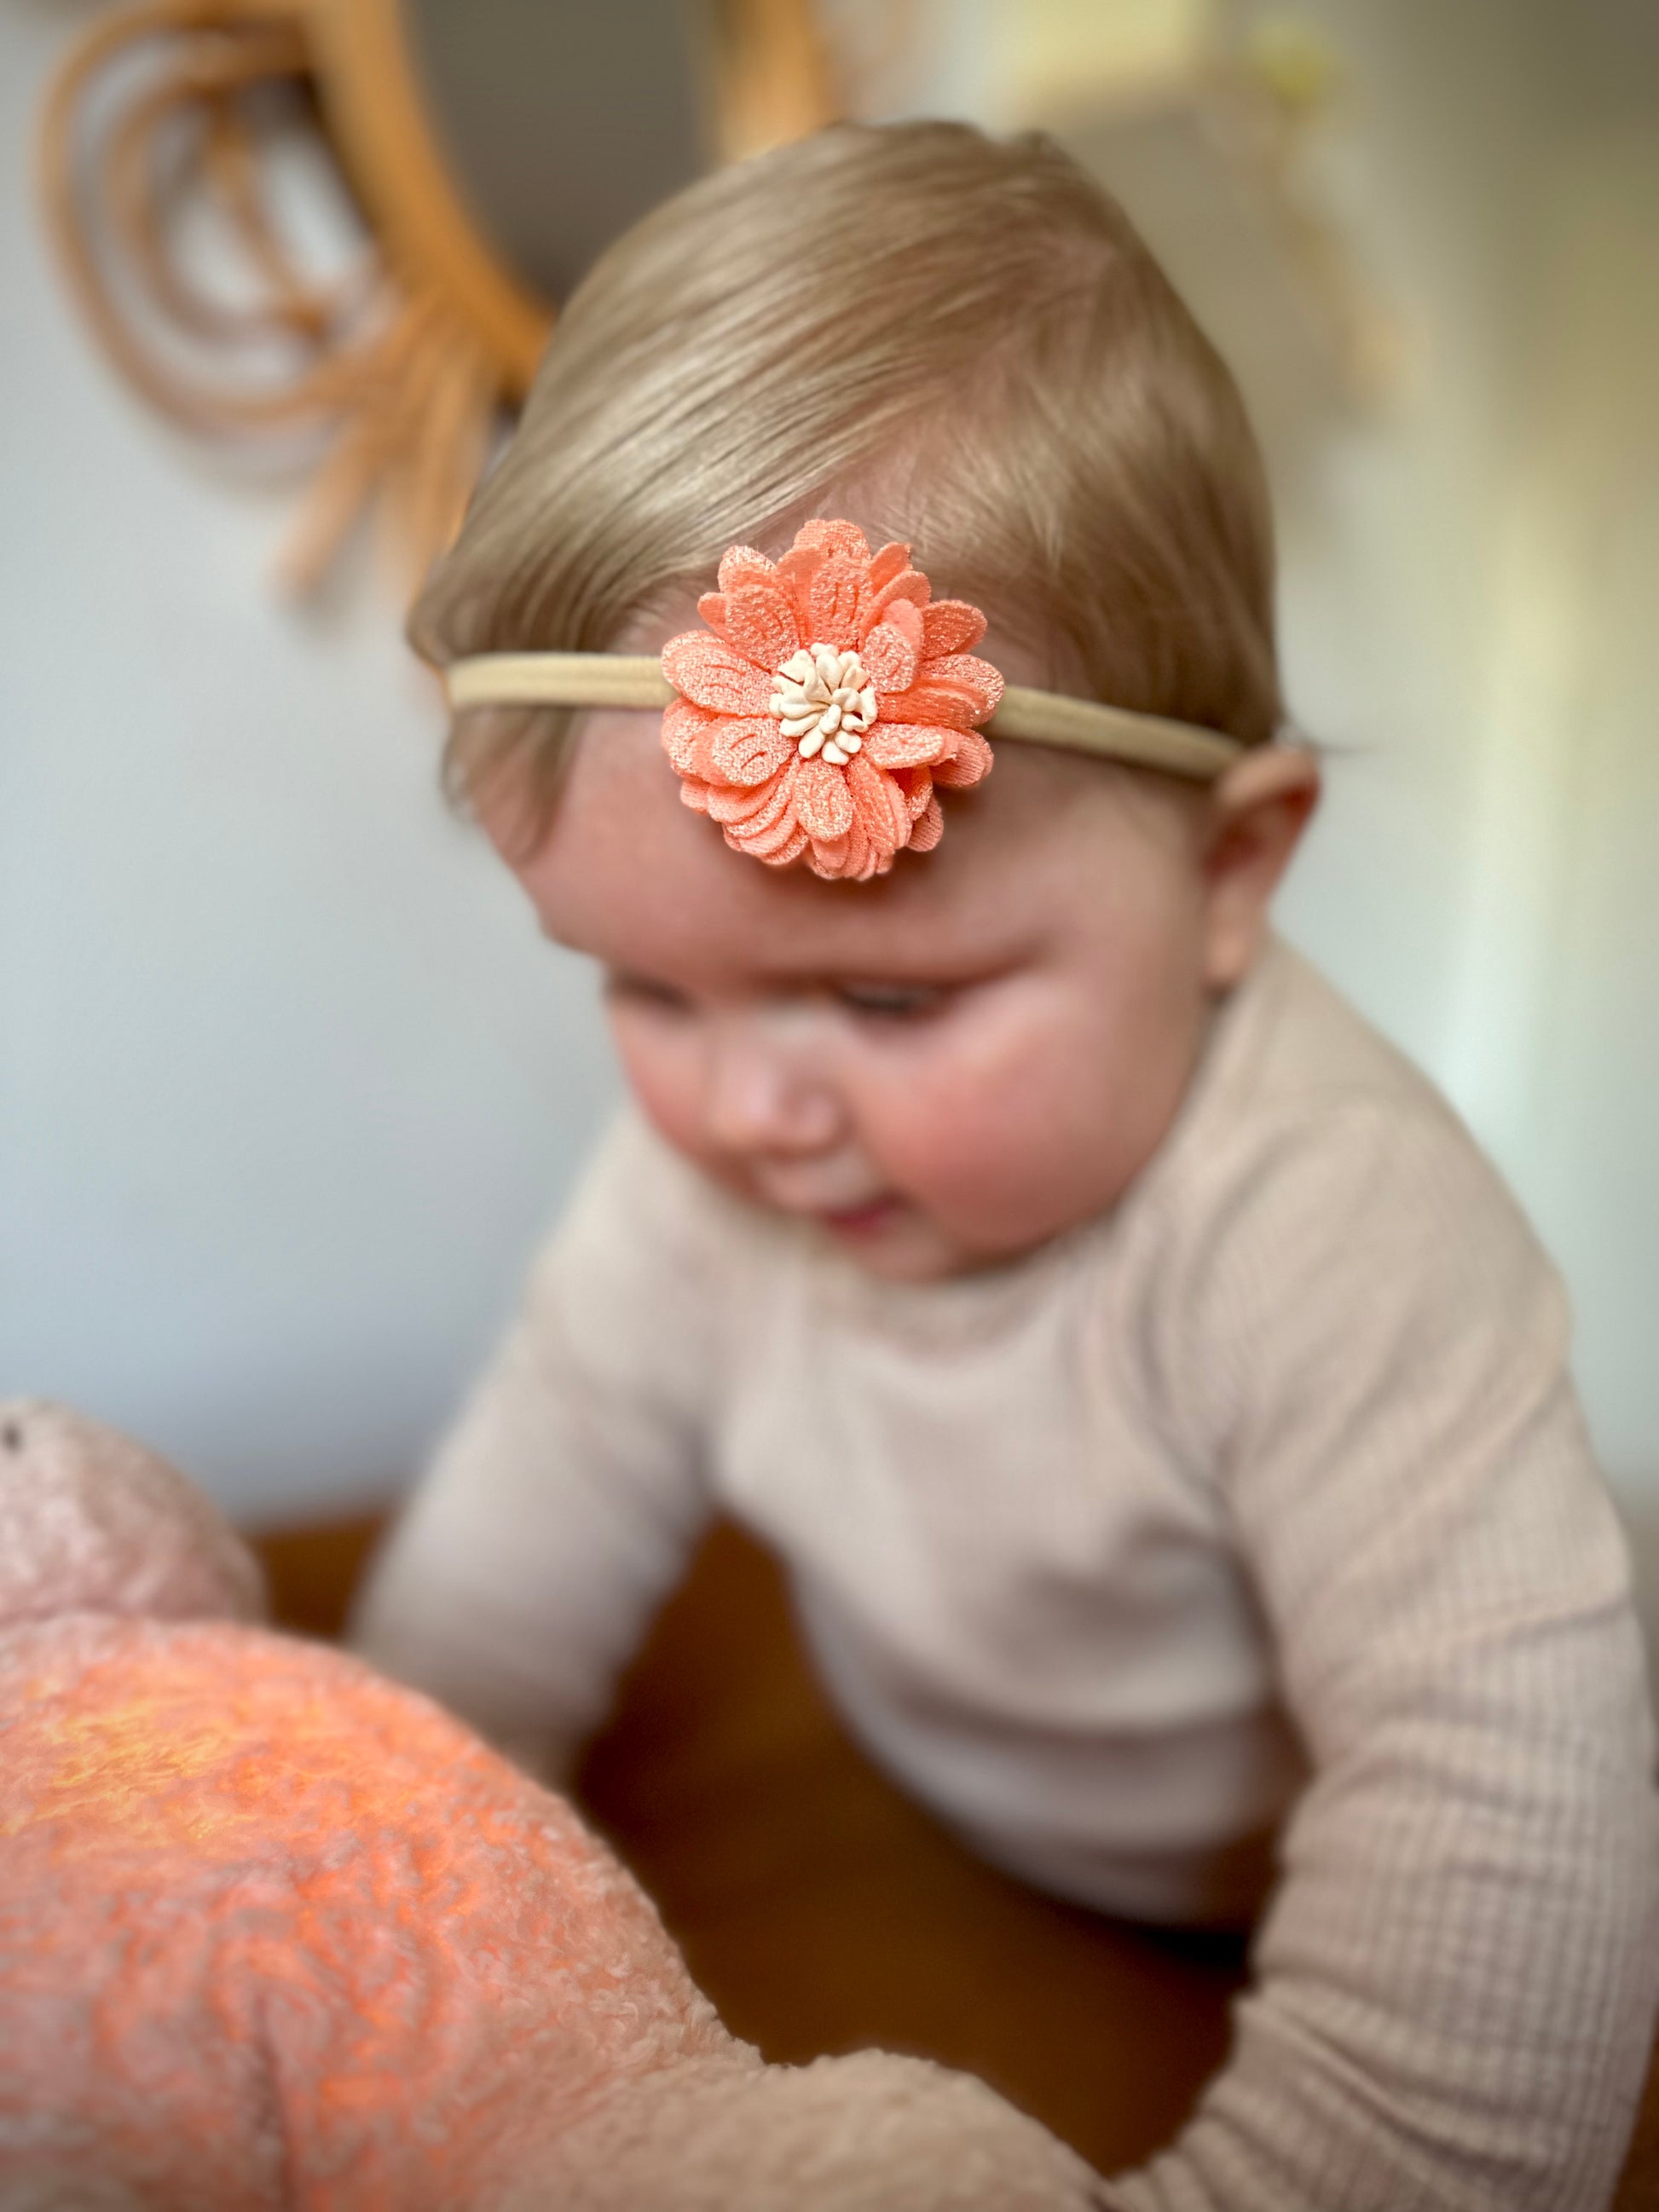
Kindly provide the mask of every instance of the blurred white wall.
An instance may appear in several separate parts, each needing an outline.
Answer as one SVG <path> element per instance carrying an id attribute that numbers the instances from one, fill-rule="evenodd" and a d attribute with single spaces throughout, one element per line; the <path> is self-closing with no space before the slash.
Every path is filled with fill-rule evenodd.
<path id="1" fill-rule="evenodd" d="M 1280 906 L 1286 931 L 1443 1085 L 1509 1176 L 1566 1273 L 1579 1322 L 1578 1366 L 1601 1456 L 1626 1495 L 1659 1504 L 1659 9 L 1649 0 L 1302 0 L 1295 9 L 1241 3 L 1236 19 L 1290 18 L 1326 40 L 1337 63 L 1337 93 L 1302 180 L 1400 333 L 1404 367 L 1395 391 L 1370 408 L 1315 404 L 1285 380 L 1284 297 L 1240 298 L 1235 266 L 1249 240 L 1234 218 L 1204 238 L 1172 175 L 1144 158 L 1142 125 L 1064 131 L 1115 185 L 1241 370 L 1273 475 L 1280 541 L 1282 641 L 1292 712 L 1331 751 L 1326 803 Z M 1012 121 L 1005 56 L 1033 13 L 1063 21 L 1088 0 L 972 0 L 987 67 L 966 90 L 960 48 L 949 81 L 963 111 L 998 125 Z M 1223 14 L 1220 0 L 1176 0 L 1163 15 L 1174 27 Z M 1055 118 L 1079 112 L 1075 78 Z"/>
<path id="2" fill-rule="evenodd" d="M 1400 401 L 1328 443 L 1317 471 L 1285 488 L 1285 633 L 1292 695 L 1312 726 L 1360 749 L 1333 769 L 1330 807 L 1285 907 L 1292 929 L 1440 1079 L 1510 1179 L 1566 1273 L 1578 1322 L 1577 1364 L 1601 1456 L 1625 1494 L 1659 1511 L 1659 660 L 1652 617 L 1659 577 L 1659 10 L 1648 0 L 1304 0 L 1299 14 L 1329 28 L 1350 79 L 1323 172 L 1330 204 L 1402 318 L 1413 365 Z"/>
<path id="3" fill-rule="evenodd" d="M 408 1474 L 488 1344 L 614 1086 L 587 977 L 538 939 L 509 881 L 436 799 L 434 700 L 401 650 L 389 600 L 357 576 L 328 611 L 301 617 L 272 599 L 264 576 L 288 510 L 157 428 L 95 358 L 45 264 L 25 169 L 43 76 L 84 5 L 0 1 L 0 1388 L 64 1395 L 152 1438 L 246 1515 L 269 1520 L 373 1496 Z M 1649 1139 L 1659 1042 L 1650 949 L 1659 947 L 1651 632 L 1642 613 L 1656 575 L 1655 323 L 1629 306 L 1651 237 L 1653 113 L 1624 118 L 1615 165 L 1601 155 L 1620 73 L 1591 82 L 1552 41 L 1547 0 L 1307 0 L 1347 60 L 1348 103 L 1321 157 L 1322 191 L 1407 335 L 1415 366 L 1400 396 L 1370 417 L 1268 423 L 1281 499 L 1286 660 L 1297 711 L 1338 750 L 1328 806 L 1285 899 L 1290 932 L 1459 1097 L 1565 1260 L 1583 1321 L 1582 1366 L 1604 1453 L 1627 1489 L 1659 1481 L 1659 1164 Z M 1000 122 L 994 54 L 1011 0 L 932 0 L 951 38 L 923 104 Z M 1559 714 L 1528 687 L 1542 588 L 1564 641 L 1552 650 Z M 1549 549 L 1564 528 L 1575 547 L 1563 606 Z M 1595 330 L 1623 349 L 1624 375 L 1607 380 Z M 1586 733 L 1562 800 L 1563 732 Z"/>
<path id="4" fill-rule="evenodd" d="M 171 1452 L 238 1510 L 267 1518 L 381 1494 L 408 1474 L 512 1305 L 522 1255 L 556 1205 L 613 1087 L 591 987 L 579 964 L 542 943 L 510 880 L 439 803 L 436 700 L 401 645 L 391 600 L 360 574 L 333 611 L 304 617 L 276 602 L 265 580 L 292 500 L 252 490 L 156 426 L 95 357 L 45 260 L 27 167 L 44 75 L 84 7 L 0 4 L 0 1389 L 66 1396 Z"/>
<path id="5" fill-rule="evenodd" d="M 1598 130 L 1565 149 L 1538 240 L 1543 310 L 1527 397 L 1521 456 L 1498 503 L 1502 531 L 1469 911 L 1462 944 L 1448 1072 L 1468 1110 L 1519 1185 L 1573 1285 L 1580 1327 L 1580 1370 L 1608 1464 L 1659 1508 L 1659 131 Z"/>
<path id="6" fill-rule="evenodd" d="M 1285 907 L 1293 930 L 1438 1077 L 1510 1178 L 1566 1273 L 1578 1323 L 1577 1365 L 1601 1457 L 1626 1497 L 1659 1511 L 1659 655 L 1652 618 L 1659 568 L 1659 10 L 1648 0 L 1303 0 L 1302 16 L 1328 27 L 1350 80 L 1323 173 L 1331 206 L 1401 317 L 1413 366 L 1400 401 L 1328 443 L 1315 477 L 1285 487 L 1285 631 L 1292 694 L 1312 725 L 1360 748 L 1332 770 L 1331 805 Z"/>

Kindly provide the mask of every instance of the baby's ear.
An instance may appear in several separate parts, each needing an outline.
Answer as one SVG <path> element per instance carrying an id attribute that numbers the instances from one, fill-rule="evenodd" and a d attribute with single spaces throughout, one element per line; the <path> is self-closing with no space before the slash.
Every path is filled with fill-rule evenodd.
<path id="1" fill-rule="evenodd" d="M 67 1408 L 40 1400 L 0 1401 L 0 1629 L 76 1611 L 168 1619 L 222 1618 L 259 1622 L 267 1613 L 262 1576 L 252 1556 L 213 1505 L 178 1471 L 132 1440 Z"/>
<path id="2" fill-rule="evenodd" d="M 1306 747 L 1272 744 L 1252 750 L 1230 768 L 1213 787 L 1204 864 L 1206 886 L 1206 980 L 1212 989 L 1229 989 L 1249 971 L 1266 933 L 1271 900 L 1319 799 L 1321 785 L 1317 757 Z"/>

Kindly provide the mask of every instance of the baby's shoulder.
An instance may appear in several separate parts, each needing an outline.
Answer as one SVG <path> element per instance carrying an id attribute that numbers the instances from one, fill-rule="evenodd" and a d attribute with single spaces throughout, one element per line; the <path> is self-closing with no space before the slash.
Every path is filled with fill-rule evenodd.
<path id="1" fill-rule="evenodd" d="M 1450 1203 L 1520 1218 L 1503 1182 L 1455 1110 L 1428 1078 L 1291 947 L 1275 939 L 1220 1015 L 1186 1108 L 1146 1181 L 1148 1206 L 1166 1218 L 1208 1218 L 1242 1228 L 1327 1197 L 1362 1211 L 1421 1198 L 1437 1212 Z"/>
<path id="2" fill-rule="evenodd" d="M 1245 981 L 1237 989 L 1218 1018 L 1214 1042 L 1194 1094 L 1194 1121 L 1253 1127 L 1278 1118 L 1316 1117 L 1323 1110 L 1362 1107 L 1404 1127 L 1424 1120 L 1449 1142 L 1467 1146 L 1472 1141 L 1455 1112 L 1426 1075 L 1357 1009 L 1310 961 L 1282 939 L 1271 939 Z M 1216 1133 L 1212 1126 L 1200 1132 L 1206 1141 Z"/>
<path id="3" fill-rule="evenodd" d="M 1423 1344 L 1441 1334 L 1542 1329 L 1553 1339 L 1565 1328 L 1558 1281 L 1522 1210 L 1462 1121 L 1430 1081 L 1292 949 L 1276 942 L 1221 1017 L 1187 1109 L 1121 1225 L 1123 1291 L 1161 1367 L 1185 1387 L 1197 1369 L 1291 1367 L 1318 1342 L 1358 1346 L 1388 1333 Z"/>

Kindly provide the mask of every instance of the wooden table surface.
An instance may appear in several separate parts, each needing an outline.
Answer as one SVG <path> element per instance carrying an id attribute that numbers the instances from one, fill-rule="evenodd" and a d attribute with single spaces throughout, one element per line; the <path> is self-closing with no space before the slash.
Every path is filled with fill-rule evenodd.
<path id="1" fill-rule="evenodd" d="M 933 2057 L 981 2075 L 1108 2172 L 1167 2141 L 1226 2050 L 1228 2002 L 1244 1978 L 1237 1942 L 1163 1939 L 1045 1897 L 979 1862 L 885 1779 L 852 1743 L 815 1685 L 796 1637 L 781 1575 L 766 1553 L 727 1523 L 711 1534 L 623 1684 L 611 1722 L 590 1747 L 577 1778 L 579 1802 L 642 1882 L 728 2027 L 775 2061 L 795 2062 L 872 2045 Z M 280 1622 L 312 1634 L 335 1634 L 379 1523 L 371 1519 L 258 1540 Z"/>
<path id="2" fill-rule="evenodd" d="M 1230 2002 L 1245 1981 L 1241 1946 L 1230 1939 L 1164 1937 L 1049 1899 L 985 1866 L 902 1794 L 855 1748 L 816 1686 L 797 1638 L 781 1576 L 765 1552 L 724 1523 L 711 1534 L 623 1684 L 611 1721 L 589 1747 L 577 1778 L 580 1802 L 641 1881 L 727 2025 L 774 2060 L 796 2062 L 873 2044 L 975 2071 L 1070 2142 L 1102 2171 L 1121 2170 L 1169 2140 L 1226 2051 Z M 308 1633 L 335 1634 L 380 1522 L 370 1519 L 258 1539 L 279 1621 Z M 1659 2212 L 1659 2067 L 1656 2069 L 1616 2212 Z"/>

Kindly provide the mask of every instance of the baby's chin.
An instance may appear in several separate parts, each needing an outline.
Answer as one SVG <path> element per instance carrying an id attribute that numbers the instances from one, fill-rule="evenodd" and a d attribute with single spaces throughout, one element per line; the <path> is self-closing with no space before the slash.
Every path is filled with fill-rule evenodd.
<path id="1" fill-rule="evenodd" d="M 1054 1225 L 1003 1224 L 1000 1235 L 988 1236 L 951 1223 L 925 1205 L 893 1190 L 884 1191 L 839 1208 L 816 1206 L 805 1195 L 768 1187 L 768 1179 L 688 1150 L 686 1155 L 709 1179 L 751 1206 L 801 1226 L 871 1277 L 902 1285 L 937 1283 L 1012 1265 L 1051 1240 L 1058 1231 Z"/>
<path id="2" fill-rule="evenodd" d="M 821 1218 L 817 1225 L 835 1249 L 872 1277 L 897 1284 L 923 1285 L 951 1279 L 1010 1262 L 1023 1255 L 1023 1251 L 985 1252 L 968 1244 L 921 1208 L 901 1199 L 892 1199 L 848 1216 Z"/>

